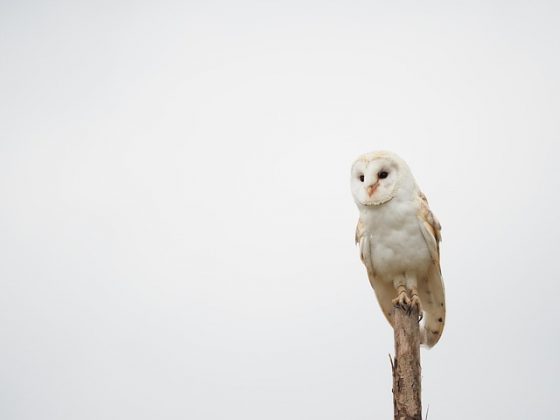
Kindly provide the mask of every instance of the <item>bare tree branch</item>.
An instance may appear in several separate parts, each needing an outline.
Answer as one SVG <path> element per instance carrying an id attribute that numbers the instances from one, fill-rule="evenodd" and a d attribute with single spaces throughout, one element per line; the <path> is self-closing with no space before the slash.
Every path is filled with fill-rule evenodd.
<path id="1" fill-rule="evenodd" d="M 421 379 L 420 346 L 419 314 L 417 307 L 410 310 L 403 309 L 399 306 L 394 306 L 393 311 L 394 328 L 395 350 L 395 357 L 392 362 L 393 386 L 394 420 L 422 420 L 421 394 Z"/>

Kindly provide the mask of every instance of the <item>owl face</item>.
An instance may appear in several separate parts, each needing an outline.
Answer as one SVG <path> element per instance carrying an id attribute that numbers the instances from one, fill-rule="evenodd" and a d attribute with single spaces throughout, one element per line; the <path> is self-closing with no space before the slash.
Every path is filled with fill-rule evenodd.
<path id="1" fill-rule="evenodd" d="M 351 174 L 351 188 L 354 199 L 358 205 L 369 206 L 376 206 L 387 202 L 394 197 L 398 187 L 401 176 L 401 166 L 399 160 L 394 157 L 390 154 L 383 152 L 376 152 L 370 154 L 364 155 L 357 159 L 352 167 Z"/>

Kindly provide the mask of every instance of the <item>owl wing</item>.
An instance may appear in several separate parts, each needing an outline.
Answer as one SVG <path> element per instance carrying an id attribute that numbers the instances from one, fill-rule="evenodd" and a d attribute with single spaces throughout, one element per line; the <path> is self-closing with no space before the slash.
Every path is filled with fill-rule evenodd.
<path id="1" fill-rule="evenodd" d="M 394 287 L 391 282 L 383 282 L 378 279 L 376 279 L 375 272 L 371 256 L 371 237 L 365 233 L 363 222 L 359 221 L 356 229 L 355 240 L 360 248 L 360 256 L 363 263 L 365 265 L 370 283 L 375 292 L 378 301 L 384 315 L 390 324 L 393 325 L 392 316 L 392 300 L 396 295 Z"/>
<path id="2" fill-rule="evenodd" d="M 439 267 L 440 256 L 439 243 L 441 240 L 441 225 L 437 219 L 430 210 L 426 196 L 422 192 L 418 192 L 418 197 L 420 204 L 420 210 L 418 215 L 421 231 L 427 244 L 431 256 L 434 263 Z"/>
<path id="3" fill-rule="evenodd" d="M 444 285 L 440 265 L 440 256 L 439 243 L 441 240 L 441 225 L 428 206 L 428 202 L 424 194 L 420 192 L 418 193 L 419 207 L 418 218 L 420 229 L 428 248 L 433 263 L 428 272 L 425 282 L 419 283 L 419 291 L 420 297 L 424 311 L 424 321 L 422 342 L 430 347 L 436 344 L 441 336 L 445 322 L 445 314 L 446 310 Z"/>

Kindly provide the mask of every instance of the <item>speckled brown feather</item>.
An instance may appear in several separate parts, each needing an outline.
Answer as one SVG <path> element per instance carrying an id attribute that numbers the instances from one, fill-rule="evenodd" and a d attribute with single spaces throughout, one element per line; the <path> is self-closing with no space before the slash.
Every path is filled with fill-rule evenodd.
<path id="1" fill-rule="evenodd" d="M 419 190 L 418 197 L 420 206 L 418 215 L 423 224 L 425 229 L 431 234 L 431 238 L 424 238 L 427 240 L 431 255 L 434 262 L 439 265 L 440 258 L 439 257 L 439 243 L 441 240 L 441 226 L 439 222 L 430 210 L 426 196 L 421 192 Z"/>
<path id="2" fill-rule="evenodd" d="M 418 192 L 419 205 L 418 217 L 420 228 L 429 249 L 433 264 L 425 281 L 425 287 L 419 287 L 420 298 L 424 312 L 424 326 L 422 342 L 430 347 L 436 344 L 441 337 L 445 323 L 446 310 L 444 285 L 441 272 L 440 263 L 440 254 L 439 243 L 441 240 L 441 225 L 437 219 L 430 210 L 426 196 L 422 192 Z"/>

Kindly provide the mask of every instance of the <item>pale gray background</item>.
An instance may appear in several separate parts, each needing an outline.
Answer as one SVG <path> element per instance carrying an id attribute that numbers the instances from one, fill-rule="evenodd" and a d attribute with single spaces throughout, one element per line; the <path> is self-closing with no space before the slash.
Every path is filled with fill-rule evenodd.
<path id="1" fill-rule="evenodd" d="M 390 353 L 393 335 L 378 308 L 352 240 L 358 215 L 349 190 L 350 163 L 362 152 L 386 148 L 401 154 L 408 162 L 443 226 L 442 259 L 448 297 L 449 319 L 441 342 L 432 351 L 423 351 L 424 407 L 430 407 L 429 419 L 554 418 L 557 414 L 560 369 L 559 296 L 559 214 L 560 10 L 557 2 L 227 2 L 130 2 L 22 1 L 0 5 L 0 282 L 0 416 L 3 420 L 176 419 L 392 419 Z"/>

